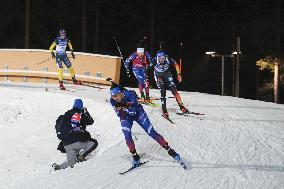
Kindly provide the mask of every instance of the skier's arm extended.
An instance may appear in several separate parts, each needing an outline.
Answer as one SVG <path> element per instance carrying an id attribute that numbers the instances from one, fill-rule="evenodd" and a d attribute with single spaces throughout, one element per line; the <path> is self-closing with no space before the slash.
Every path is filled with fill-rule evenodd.
<path id="1" fill-rule="evenodd" d="M 51 53 L 56 45 L 55 40 L 51 45 L 49 49 L 50 51 Z"/>
<path id="2" fill-rule="evenodd" d="M 170 63 L 173 65 L 174 65 L 175 68 L 177 73 L 177 80 L 180 82 L 182 82 L 182 80 L 179 64 L 173 59 L 169 59 Z"/>
<path id="3" fill-rule="evenodd" d="M 175 68 L 178 76 L 179 75 L 182 73 L 180 73 L 180 69 L 179 64 L 175 62 Z"/>
<path id="4" fill-rule="evenodd" d="M 73 48 L 70 40 L 68 38 L 68 45 L 71 52 L 72 57 L 74 60 L 75 56 L 73 50 Z"/>
<path id="5" fill-rule="evenodd" d="M 175 60 L 171 58 L 167 58 L 167 60 L 170 64 L 174 66 L 178 76 L 179 74 L 180 76 L 180 69 L 179 65 Z"/>
<path id="6" fill-rule="evenodd" d="M 129 63 L 133 61 L 137 56 L 137 53 L 133 53 L 125 60 L 124 65 L 125 63 L 125 67 L 128 71 L 129 69 Z"/>
<path id="7" fill-rule="evenodd" d="M 73 48 L 70 40 L 68 40 L 68 45 L 70 50 L 73 51 Z"/>

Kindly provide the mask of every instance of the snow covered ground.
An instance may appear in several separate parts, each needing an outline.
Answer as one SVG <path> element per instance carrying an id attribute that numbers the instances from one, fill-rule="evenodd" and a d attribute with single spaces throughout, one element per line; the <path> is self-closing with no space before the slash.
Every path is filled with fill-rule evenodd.
<path id="1" fill-rule="evenodd" d="M 57 85 L 47 84 L 13 84 L 2 82 L 0 86 L 0 150 L 0 189 L 66 189 L 123 188 L 148 188 L 152 189 L 165 188 L 181 189 L 196 188 L 284 188 L 284 106 L 260 101 L 190 92 L 181 92 L 182 100 L 191 111 L 204 113 L 204 116 L 194 116 L 186 117 L 174 114 L 179 108 L 173 99 L 168 99 L 168 107 L 170 115 L 175 124 L 170 123 L 162 117 L 159 108 L 144 106 L 155 128 L 169 143 L 171 147 L 181 154 L 191 164 L 191 170 L 185 171 L 167 155 L 164 149 L 144 133 L 142 129 L 135 123 L 133 133 L 138 153 L 143 154 L 142 160 L 150 160 L 150 162 L 136 170 L 125 175 L 117 174 L 131 166 L 131 159 L 121 131 L 119 121 L 108 102 L 109 94 L 108 87 L 101 86 L 105 89 L 68 85 L 69 91 L 61 91 L 57 89 Z M 54 126 L 57 117 L 71 107 L 75 98 L 82 98 L 85 105 L 95 120 L 95 124 L 88 128 L 93 137 L 97 139 L 99 143 L 97 150 L 90 155 L 88 161 L 77 164 L 73 168 L 57 171 L 50 171 L 52 163 L 65 161 L 65 155 L 56 150 L 59 141 L 56 136 Z M 151 96 L 159 97 L 159 91 L 151 90 Z"/>

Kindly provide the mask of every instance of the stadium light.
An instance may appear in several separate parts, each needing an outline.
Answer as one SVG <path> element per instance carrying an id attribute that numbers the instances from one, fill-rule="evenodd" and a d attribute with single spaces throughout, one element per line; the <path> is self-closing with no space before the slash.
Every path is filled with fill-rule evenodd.
<path id="1" fill-rule="evenodd" d="M 233 55 L 237 55 L 237 51 L 233 51 L 232 54 Z M 241 52 L 238 53 L 241 54 Z"/>
<path id="2" fill-rule="evenodd" d="M 206 51 L 206 54 L 209 55 L 215 54 L 217 52 L 211 51 Z"/>

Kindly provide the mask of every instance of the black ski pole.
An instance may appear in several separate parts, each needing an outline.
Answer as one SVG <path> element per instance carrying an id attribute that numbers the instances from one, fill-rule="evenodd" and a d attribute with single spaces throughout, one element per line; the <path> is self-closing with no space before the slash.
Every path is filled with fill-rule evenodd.
<path id="1" fill-rule="evenodd" d="M 164 41 L 160 41 L 159 44 L 159 50 L 163 50 L 164 48 L 163 47 L 165 43 Z"/>
<path id="2" fill-rule="evenodd" d="M 128 69 L 125 64 L 123 55 L 122 54 L 119 46 L 115 36 L 113 36 L 113 38 L 117 47 L 118 50 L 123 63 L 127 72 L 127 76 L 130 77 L 130 75 L 128 71 Z"/>
<path id="3" fill-rule="evenodd" d="M 143 39 L 144 43 L 144 59 L 146 71 L 146 79 L 147 83 L 146 82 L 145 88 L 147 84 L 147 86 L 148 88 L 150 84 L 149 78 L 148 74 L 149 76 L 149 69 L 148 71 L 149 67 L 148 69 L 147 56 L 146 54 L 147 50 L 147 36 L 145 35 Z"/>
<path id="4" fill-rule="evenodd" d="M 51 59 L 53 57 L 46 59 L 36 64 L 39 65 Z"/>

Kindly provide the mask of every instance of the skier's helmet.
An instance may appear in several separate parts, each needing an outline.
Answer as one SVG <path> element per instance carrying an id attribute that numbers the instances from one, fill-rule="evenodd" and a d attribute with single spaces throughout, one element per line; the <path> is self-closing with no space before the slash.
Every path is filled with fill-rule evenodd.
<path id="1" fill-rule="evenodd" d="M 160 49 L 157 53 L 157 57 L 159 58 L 160 57 L 166 57 L 167 55 L 165 51 L 161 50 Z"/>
<path id="2" fill-rule="evenodd" d="M 120 93 L 122 93 L 122 91 L 120 87 L 113 87 L 115 88 L 110 88 L 110 94 L 111 96 L 115 96 Z"/>
<path id="3" fill-rule="evenodd" d="M 59 35 L 63 38 L 67 37 L 66 36 L 66 30 L 64 29 L 60 29 L 59 31 Z"/>

